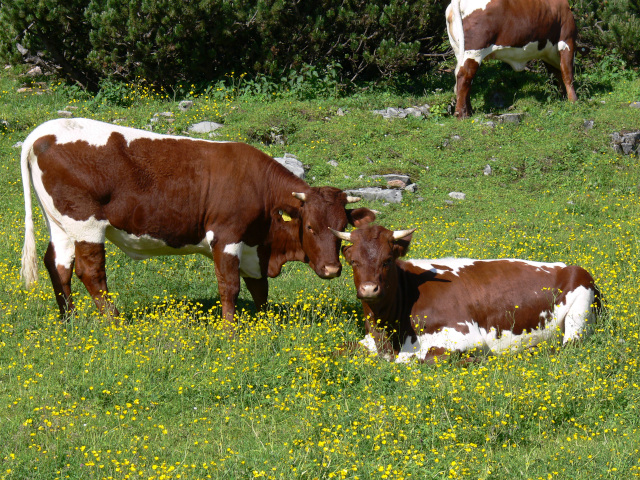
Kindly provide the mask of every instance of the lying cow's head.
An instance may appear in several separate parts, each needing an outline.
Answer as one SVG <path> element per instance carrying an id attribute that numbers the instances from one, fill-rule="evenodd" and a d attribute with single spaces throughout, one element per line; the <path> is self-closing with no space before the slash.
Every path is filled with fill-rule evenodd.
<path id="1" fill-rule="evenodd" d="M 398 231 L 391 231 L 379 225 L 375 225 L 357 229 L 350 233 L 333 231 L 334 236 L 353 244 L 343 246 L 342 251 L 344 256 L 353 269 L 354 281 L 359 299 L 369 302 L 374 302 L 385 297 L 391 282 L 395 281 L 395 260 L 407 253 L 414 229 Z"/>
<path id="2" fill-rule="evenodd" d="M 334 187 L 311 187 L 304 192 L 292 192 L 291 203 L 279 207 L 277 215 L 281 233 L 279 243 L 285 238 L 291 243 L 284 249 L 287 257 L 285 261 L 294 260 L 307 262 L 319 277 L 327 279 L 339 276 L 341 272 L 341 266 L 339 258 L 340 240 L 332 234 L 331 230 L 342 231 L 350 224 L 356 226 L 363 225 L 375 220 L 375 212 L 366 208 L 350 209 L 345 208 L 347 204 L 359 201 L 359 197 L 352 197 Z M 283 263 L 272 258 L 269 268 L 269 275 L 274 276 L 278 274 Z"/>

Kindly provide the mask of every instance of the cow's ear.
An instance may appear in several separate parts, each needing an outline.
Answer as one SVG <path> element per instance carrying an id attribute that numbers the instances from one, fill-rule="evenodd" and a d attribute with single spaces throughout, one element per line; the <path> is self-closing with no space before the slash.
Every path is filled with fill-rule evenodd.
<path id="1" fill-rule="evenodd" d="M 356 227 L 360 227 L 365 225 L 374 221 L 376 217 L 376 211 L 365 208 L 359 208 L 357 209 L 346 209 L 347 218 L 350 224 Z"/>
<path id="2" fill-rule="evenodd" d="M 349 252 L 353 245 L 343 245 L 341 249 L 343 255 L 347 261 L 348 262 L 350 263 L 350 256 Z"/>
<path id="3" fill-rule="evenodd" d="M 410 244 L 412 237 L 413 231 L 407 235 L 397 239 L 393 239 L 393 249 L 394 257 L 397 258 L 405 256 L 408 253 Z"/>
<path id="4" fill-rule="evenodd" d="M 274 217 L 283 222 L 291 222 L 299 217 L 299 213 L 298 209 L 288 206 L 276 209 L 274 213 Z"/>

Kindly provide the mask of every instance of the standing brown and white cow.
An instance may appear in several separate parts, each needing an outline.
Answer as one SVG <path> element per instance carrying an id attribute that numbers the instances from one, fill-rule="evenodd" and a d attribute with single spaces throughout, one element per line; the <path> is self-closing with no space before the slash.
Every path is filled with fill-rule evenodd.
<path id="1" fill-rule="evenodd" d="M 328 229 L 344 230 L 348 223 L 356 224 L 363 219 L 370 220 L 376 216 L 368 209 L 348 210 L 344 205 L 358 200 L 333 187 L 311 187 L 267 155 L 248 145 L 234 142 L 216 142 L 159 134 L 80 118 L 52 120 L 37 127 L 24 141 L 21 162 L 25 202 L 25 237 L 21 273 L 27 287 L 37 280 L 37 265 L 31 197 L 32 182 L 50 232 L 50 242 L 44 258 L 62 317 L 74 309 L 71 294 L 71 281 L 73 269 L 86 287 L 99 309 L 119 313 L 106 297 L 105 238 L 110 240 L 135 260 L 160 255 L 200 253 L 213 258 L 224 317 L 228 323 L 233 319 L 242 276 L 258 309 L 267 303 L 268 277 L 276 277 L 286 261 L 306 261 L 321 279 L 340 276 L 339 241 Z"/>
<path id="2" fill-rule="evenodd" d="M 480 65 L 485 58 L 495 58 L 506 62 L 516 71 L 523 70 L 527 62 L 533 59 L 542 59 L 564 87 L 568 100 L 575 101 L 577 97 L 573 85 L 575 44 L 577 33 L 573 15 L 566 0 L 452 0 L 446 11 L 447 29 L 451 45 L 456 57 L 456 102 L 455 115 L 460 119 L 468 117 L 471 113 L 470 91 L 472 82 Z"/>
<path id="3" fill-rule="evenodd" d="M 519 350 L 546 341 L 566 342 L 579 339 L 588 332 L 599 306 L 599 293 L 590 274 L 582 268 L 561 263 L 544 263 L 513 259 L 481 260 L 448 258 L 433 260 L 398 260 L 407 253 L 413 230 L 393 231 L 375 225 L 357 229 L 350 233 L 333 232 L 340 238 L 353 244 L 342 247 L 343 254 L 353 269 L 355 286 L 364 309 L 367 335 L 361 344 L 386 359 L 402 362 L 414 356 L 425 362 L 454 351 L 480 350 L 485 353 L 499 353 Z"/>

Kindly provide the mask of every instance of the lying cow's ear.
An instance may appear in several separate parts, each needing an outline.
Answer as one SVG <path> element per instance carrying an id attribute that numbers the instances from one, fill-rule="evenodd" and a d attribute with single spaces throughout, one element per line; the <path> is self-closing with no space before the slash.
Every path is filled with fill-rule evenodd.
<path id="1" fill-rule="evenodd" d="M 343 255 L 347 261 L 348 262 L 350 263 L 350 259 L 349 250 L 354 246 L 352 245 L 343 245 L 341 249 Z"/>
<path id="2" fill-rule="evenodd" d="M 356 209 L 346 209 L 347 218 L 350 224 L 356 227 L 360 227 L 374 221 L 376 217 L 376 211 L 365 208 L 360 208 Z"/>

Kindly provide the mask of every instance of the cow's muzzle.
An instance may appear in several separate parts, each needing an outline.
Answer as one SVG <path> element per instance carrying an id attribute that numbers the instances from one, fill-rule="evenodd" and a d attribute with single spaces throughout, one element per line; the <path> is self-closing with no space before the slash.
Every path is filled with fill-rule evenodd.
<path id="1" fill-rule="evenodd" d="M 320 277 L 324 279 L 329 279 L 334 278 L 340 276 L 341 270 L 341 265 L 326 265 L 317 272 Z"/>
<path id="2" fill-rule="evenodd" d="M 362 300 L 370 301 L 379 299 L 382 293 L 382 289 L 381 289 L 379 284 L 374 282 L 366 282 L 359 285 L 357 292 L 357 297 Z"/>

